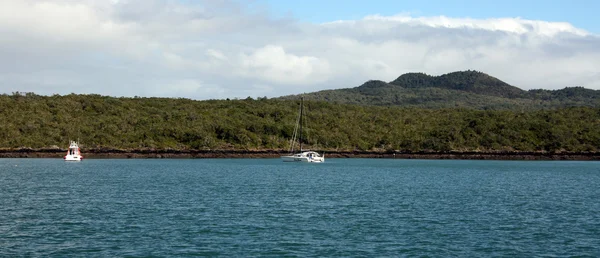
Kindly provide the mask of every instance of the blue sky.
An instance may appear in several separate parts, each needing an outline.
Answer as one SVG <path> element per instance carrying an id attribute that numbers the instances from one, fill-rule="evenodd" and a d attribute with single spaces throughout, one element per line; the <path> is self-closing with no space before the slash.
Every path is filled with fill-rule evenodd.
<path id="1" fill-rule="evenodd" d="M 336 0 L 307 0 L 297 1 L 275 0 L 258 0 L 258 2 L 267 5 L 273 15 L 277 17 L 291 16 L 298 20 L 318 23 L 336 20 L 356 20 L 368 15 L 377 14 L 389 16 L 400 13 L 409 13 L 413 16 L 438 16 L 442 15 L 454 18 L 463 18 L 467 17 L 480 19 L 491 18 L 518 17 L 531 20 L 539 20 L 555 22 L 568 22 L 576 27 L 584 29 L 595 34 L 600 34 L 600 1 L 588 0 L 506 0 L 502 1 L 490 0 L 425 0 L 421 1 L 391 0 L 352 1 Z"/>

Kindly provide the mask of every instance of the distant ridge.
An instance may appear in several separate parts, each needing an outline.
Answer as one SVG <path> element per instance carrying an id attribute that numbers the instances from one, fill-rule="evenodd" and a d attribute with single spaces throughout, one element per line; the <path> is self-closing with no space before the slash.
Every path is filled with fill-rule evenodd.
<path id="1" fill-rule="evenodd" d="M 402 75 L 390 83 L 391 84 L 401 86 L 407 88 L 432 87 L 444 88 L 469 92 L 485 95 L 503 97 L 515 98 L 524 97 L 526 91 L 506 83 L 496 78 L 484 73 L 476 71 L 465 71 L 463 72 L 455 72 L 438 76 L 432 76 L 421 73 L 409 73 Z"/>
<path id="2" fill-rule="evenodd" d="M 575 106 L 583 106 L 600 107 L 600 91 L 588 89 L 581 87 L 569 87 L 559 90 L 531 90 L 527 91 L 511 85 L 495 77 L 479 71 L 468 70 L 454 72 L 437 76 L 433 76 L 422 73 L 407 73 L 388 83 L 380 80 L 370 80 L 357 87 L 332 90 L 327 90 L 310 93 L 302 94 L 307 100 L 313 100 L 352 104 L 386 106 L 398 106 L 428 108 L 446 108 L 455 107 L 481 109 L 494 109 L 553 108 Z M 282 99 L 298 99 L 298 94 L 280 97 Z"/>

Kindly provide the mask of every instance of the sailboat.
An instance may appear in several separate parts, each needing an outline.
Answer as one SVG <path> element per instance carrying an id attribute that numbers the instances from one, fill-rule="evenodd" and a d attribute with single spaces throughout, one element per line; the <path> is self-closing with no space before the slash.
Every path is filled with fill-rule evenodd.
<path id="1" fill-rule="evenodd" d="M 64 158 L 65 161 L 80 161 L 84 158 L 83 157 L 80 152 L 80 150 L 78 146 L 78 142 L 74 141 L 71 141 L 70 144 L 67 154 Z"/>
<path id="2" fill-rule="evenodd" d="M 302 128 L 303 122 L 303 98 L 301 98 L 300 110 L 299 115 L 290 145 L 290 154 L 285 156 L 281 156 L 281 159 L 285 162 L 302 162 L 319 163 L 324 162 L 324 153 L 322 157 L 318 152 L 312 151 L 304 151 L 302 148 L 303 134 Z M 294 146 L 296 142 L 296 134 L 299 128 L 299 146 L 300 151 L 294 154 Z"/>

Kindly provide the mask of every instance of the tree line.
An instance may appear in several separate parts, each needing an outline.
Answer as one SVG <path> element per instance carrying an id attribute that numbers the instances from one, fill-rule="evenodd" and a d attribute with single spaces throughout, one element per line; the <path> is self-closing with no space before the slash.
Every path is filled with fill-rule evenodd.
<path id="1" fill-rule="evenodd" d="M 0 94 L 0 148 L 67 148 L 69 140 L 79 139 L 83 148 L 206 150 L 212 149 L 283 150 L 288 149 L 298 114 L 299 100 L 266 99 L 214 100 L 199 101 L 181 98 L 121 98 L 97 95 L 64 95 L 42 96 L 31 93 Z M 365 106 L 305 100 L 304 147 L 315 150 L 340 151 L 344 150 L 381 151 L 391 150 L 412 152 L 425 151 L 507 151 L 598 152 L 600 143 L 600 107 L 572 107 L 531 110 L 482 110 L 466 108 L 421 108 L 386 106 Z"/>

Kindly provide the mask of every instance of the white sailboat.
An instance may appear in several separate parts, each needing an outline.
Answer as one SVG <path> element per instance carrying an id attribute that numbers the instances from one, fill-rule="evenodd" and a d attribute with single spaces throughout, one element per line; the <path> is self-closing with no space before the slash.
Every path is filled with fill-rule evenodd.
<path id="1" fill-rule="evenodd" d="M 281 155 L 281 159 L 285 162 L 302 162 L 319 163 L 324 162 L 324 153 L 322 156 L 318 153 L 314 151 L 304 151 L 302 148 L 302 142 L 303 140 L 302 136 L 303 104 L 303 98 L 301 98 L 300 110 L 299 115 L 297 122 L 290 145 L 290 155 L 282 156 Z M 299 127 L 299 146 L 300 152 L 294 154 L 294 148 L 296 141 L 296 135 Z"/>
<path id="2" fill-rule="evenodd" d="M 67 154 L 64 158 L 65 161 L 80 161 L 84 158 L 83 157 L 80 152 L 80 150 L 78 146 L 78 142 L 72 141 L 71 140 L 70 145 Z"/>

